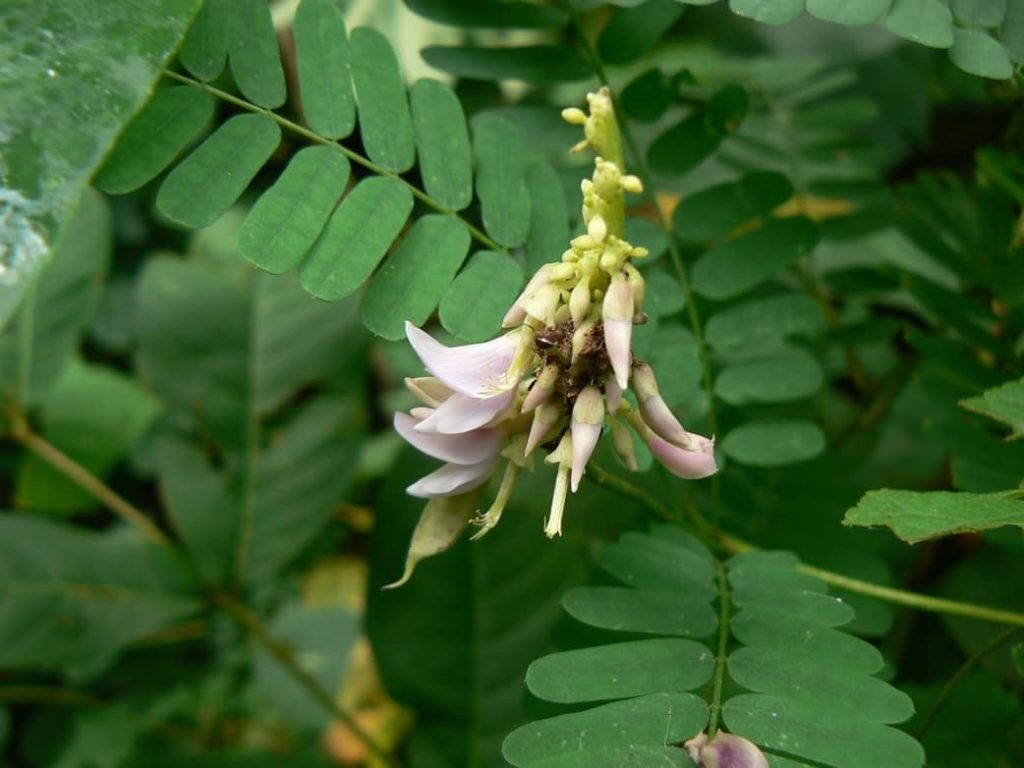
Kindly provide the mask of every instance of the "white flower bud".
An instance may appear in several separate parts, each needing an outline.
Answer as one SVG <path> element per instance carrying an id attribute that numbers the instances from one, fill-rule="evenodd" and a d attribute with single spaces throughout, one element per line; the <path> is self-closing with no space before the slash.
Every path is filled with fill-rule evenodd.
<path id="1" fill-rule="evenodd" d="M 586 113 L 581 109 L 574 107 L 570 107 L 562 110 L 561 115 L 566 122 L 575 125 L 584 125 L 586 121 Z"/>
<path id="2" fill-rule="evenodd" d="M 591 307 L 591 293 L 589 285 L 590 283 L 589 277 L 583 276 L 572 290 L 569 302 L 570 314 L 574 323 L 578 326 L 586 319 Z"/>

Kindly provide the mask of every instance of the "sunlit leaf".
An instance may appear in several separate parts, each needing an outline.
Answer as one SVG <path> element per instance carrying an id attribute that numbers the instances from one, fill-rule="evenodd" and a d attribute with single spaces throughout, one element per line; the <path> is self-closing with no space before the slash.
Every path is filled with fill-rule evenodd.
<path id="1" fill-rule="evenodd" d="M 379 32 L 368 27 L 359 27 L 351 33 L 351 68 L 359 114 L 360 134 L 370 159 L 389 171 L 405 171 L 414 164 L 415 150 L 412 121 L 403 78 L 395 52 L 386 38 Z"/>
<path id="2" fill-rule="evenodd" d="M 293 28 L 303 113 L 310 127 L 322 136 L 333 139 L 347 136 L 355 128 L 355 106 L 349 70 L 349 43 L 341 11 L 332 0 L 302 0 L 296 13 Z"/>

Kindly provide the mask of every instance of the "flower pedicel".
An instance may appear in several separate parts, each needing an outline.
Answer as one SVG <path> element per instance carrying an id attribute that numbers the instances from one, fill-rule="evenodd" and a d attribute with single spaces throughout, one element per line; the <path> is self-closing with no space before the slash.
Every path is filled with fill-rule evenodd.
<path id="1" fill-rule="evenodd" d="M 574 239 L 559 261 L 546 264 L 537 271 L 504 317 L 505 334 L 489 342 L 448 348 L 407 322 L 406 336 L 431 376 L 406 381 L 423 405 L 395 416 L 395 429 L 418 450 L 446 463 L 407 488 L 408 493 L 429 500 L 413 536 L 403 577 L 391 587 L 406 583 L 418 561 L 450 547 L 471 520 L 480 527 L 474 539 L 488 533 L 499 521 L 519 472 L 542 451 L 557 470 L 551 506 L 544 530 L 548 538 L 560 535 L 567 493 L 576 491 L 607 422 L 615 450 L 627 467 L 636 468 L 630 427 L 646 442 L 655 457 L 673 474 L 689 480 L 715 473 L 714 440 L 685 431 L 659 394 L 654 372 L 648 364 L 633 357 L 631 346 L 633 324 L 643 321 L 644 280 L 632 262 L 648 253 L 624 240 L 624 194 L 642 192 L 640 179 L 622 172 L 622 151 L 610 97 L 606 89 L 588 95 L 589 114 L 573 107 L 562 112 L 566 121 L 583 126 L 586 138 L 574 150 L 592 147 L 597 154 L 592 178 L 582 180 L 583 217 L 588 232 Z M 479 515 L 483 487 L 504 462 L 503 479 L 491 506 Z M 621 395 L 631 385 L 639 406 L 635 410 Z"/>

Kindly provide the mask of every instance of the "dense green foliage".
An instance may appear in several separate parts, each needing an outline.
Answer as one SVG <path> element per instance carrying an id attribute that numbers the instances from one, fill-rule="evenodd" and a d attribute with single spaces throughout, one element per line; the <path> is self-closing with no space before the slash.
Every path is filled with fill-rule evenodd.
<path id="1" fill-rule="evenodd" d="M 719 728 L 756 743 L 773 768 L 1015 768 L 1024 754 L 1024 83 L 1024 0 L 528 0 L 366 2 L 230 0 L 12 1 L 0 9 L 11 52 L 0 65 L 0 704 L 0 764 L 29 767 L 390 765 L 547 768 L 694 765 L 683 743 Z M 633 350 L 657 369 L 662 396 L 687 426 L 718 437 L 719 474 L 694 483 L 674 479 L 638 444 L 639 475 L 628 472 L 604 440 L 554 542 L 541 534 L 555 473 L 542 465 L 520 480 L 502 525 L 481 541 L 460 540 L 394 591 L 422 505 L 403 490 L 431 466 L 390 430 L 392 414 L 413 404 L 401 381 L 423 370 L 403 339 L 406 320 L 460 344 L 490 339 L 527 279 L 582 232 L 579 185 L 594 165 L 558 112 L 604 84 L 615 95 L 628 170 L 643 179 L 644 193 L 628 197 L 626 237 L 651 252 L 639 265 L 648 291 Z"/>

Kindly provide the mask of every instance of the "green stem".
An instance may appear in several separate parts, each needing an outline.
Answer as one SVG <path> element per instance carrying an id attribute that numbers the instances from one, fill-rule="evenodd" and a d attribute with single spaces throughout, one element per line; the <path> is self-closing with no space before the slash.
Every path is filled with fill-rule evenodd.
<path id="1" fill-rule="evenodd" d="M 831 585 L 888 602 L 927 612 L 961 616 L 972 619 L 1024 628 L 1024 613 L 975 604 L 935 597 L 914 592 L 887 587 L 847 576 L 806 564 L 801 563 L 796 566 L 797 570 Z M 651 497 L 644 491 L 621 477 L 599 478 L 597 472 L 592 479 L 613 491 L 634 500 L 668 521 L 678 523 L 670 509 Z M 720 531 L 712 542 L 712 547 L 726 554 L 735 554 L 759 549 L 756 545 Z M 704 536 L 712 526 L 702 519 L 697 526 L 698 535 Z"/>
<path id="2" fill-rule="evenodd" d="M 257 615 L 242 603 L 227 593 L 219 591 L 214 594 L 214 602 L 248 631 L 251 637 L 259 643 L 286 668 L 291 675 L 299 682 L 324 710 L 344 724 L 367 748 L 383 765 L 398 768 L 399 764 L 394 757 L 377 744 L 348 711 L 339 706 L 332 694 L 321 686 L 318 681 L 298 663 L 291 648 L 272 635 Z"/>
<path id="3" fill-rule="evenodd" d="M 725 567 L 720 561 L 716 561 L 717 574 L 719 591 L 719 609 L 718 644 L 715 661 L 715 668 L 708 734 L 709 738 L 714 736 L 718 728 L 718 723 L 721 709 L 722 697 L 727 661 L 726 655 L 730 633 L 730 595 Z"/>
<path id="4" fill-rule="evenodd" d="M 968 658 L 964 662 L 947 682 L 916 732 L 915 737 L 920 740 L 933 723 L 940 711 L 955 688 L 970 671 L 984 658 L 1024 631 L 1021 627 L 1011 627 L 997 634 L 984 646 Z"/>
<path id="5" fill-rule="evenodd" d="M 388 177 L 406 186 L 414 197 L 433 210 L 456 219 L 462 223 L 476 240 L 490 250 L 507 253 L 507 249 L 488 236 L 481 230 L 456 212 L 448 208 L 398 174 L 383 168 L 364 156 L 335 141 L 323 137 L 311 130 L 268 109 L 261 107 L 213 86 L 182 74 L 165 69 L 162 74 L 184 84 L 199 88 L 224 101 L 247 111 L 264 115 L 272 119 L 280 126 L 314 143 L 332 147 L 343 153 L 348 159 L 377 175 Z"/>
<path id="6" fill-rule="evenodd" d="M 31 429 L 24 415 L 14 409 L 9 415 L 11 425 L 11 436 L 31 452 L 62 474 L 127 522 L 137 528 L 147 538 L 166 547 L 171 545 L 170 539 L 146 514 L 118 494 L 87 469 Z"/>
<path id="7" fill-rule="evenodd" d="M 713 394 L 713 380 L 711 362 L 702 322 L 691 281 L 677 241 L 672 232 L 671 224 L 658 203 L 650 169 L 624 117 L 620 117 L 617 101 L 613 94 L 612 98 L 620 128 L 620 133 L 628 151 L 629 157 L 643 183 L 643 194 L 654 212 L 658 224 L 667 237 L 670 260 L 678 282 L 684 294 L 692 333 L 696 342 L 701 365 L 703 384 L 709 398 L 708 427 L 713 436 L 718 433 L 718 421 Z M 598 54 L 585 35 L 577 17 L 574 13 L 571 18 L 585 56 L 602 84 L 610 88 L 608 77 Z M 716 526 L 720 515 L 720 480 L 715 474 L 711 479 L 712 507 Z"/>

